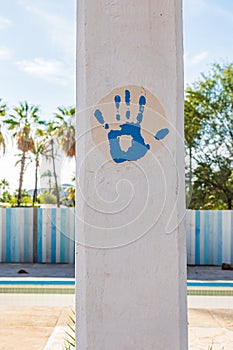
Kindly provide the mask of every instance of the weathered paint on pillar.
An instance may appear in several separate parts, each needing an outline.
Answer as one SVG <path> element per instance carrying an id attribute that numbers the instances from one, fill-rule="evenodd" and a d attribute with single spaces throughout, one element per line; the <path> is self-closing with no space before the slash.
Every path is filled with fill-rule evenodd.
<path id="1" fill-rule="evenodd" d="M 187 350 L 186 287 L 186 264 L 185 233 L 182 222 L 185 208 L 184 197 L 183 114 L 182 10 L 182 0 L 127 0 L 78 0 L 77 37 L 77 191 L 76 223 L 77 245 L 76 270 L 77 294 L 77 350 L 90 350 Z"/>

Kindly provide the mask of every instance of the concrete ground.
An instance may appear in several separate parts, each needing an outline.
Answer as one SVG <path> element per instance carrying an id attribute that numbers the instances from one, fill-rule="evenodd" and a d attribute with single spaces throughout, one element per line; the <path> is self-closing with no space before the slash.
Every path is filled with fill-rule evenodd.
<path id="1" fill-rule="evenodd" d="M 68 319 L 68 315 L 71 314 L 71 309 L 65 307 L 61 308 L 57 307 L 20 307 L 0 306 L 0 350 L 63 350 L 66 337 Z M 188 315 L 189 317 L 189 350 L 209 350 L 211 344 L 213 350 L 233 350 L 233 310 L 211 310 L 189 309 Z"/>
<path id="2" fill-rule="evenodd" d="M 0 306 L 0 350 L 42 350 L 45 348 L 48 341 L 55 328 L 59 328 L 62 330 L 59 340 L 60 344 L 59 349 L 63 350 L 64 341 L 66 337 L 65 332 L 68 321 L 68 316 L 71 311 L 69 308 L 61 307 L 28 307 L 16 306 L 12 307 L 8 306 Z M 51 350 L 56 350 L 56 348 L 51 347 Z"/>
<path id="3" fill-rule="evenodd" d="M 210 350 L 233 350 L 233 310 L 221 309 L 209 310 L 211 309 L 188 309 L 189 339 L 189 350 Z"/>
<path id="4" fill-rule="evenodd" d="M 203 296 L 188 296 L 188 318 L 189 340 L 189 350 L 233 350 L 233 296 Z M 188 266 L 187 275 L 189 281 L 211 281 L 209 282 L 218 281 L 233 281 L 233 271 L 229 270 L 222 270 L 221 267 L 211 266 Z"/>
<path id="5" fill-rule="evenodd" d="M 187 269 L 187 280 L 211 281 L 221 280 L 226 281 L 233 281 L 233 270 L 223 270 L 222 271 L 221 266 L 188 266 Z"/>
<path id="6" fill-rule="evenodd" d="M 42 294 L 36 293 L 22 294 L 17 291 L 18 286 L 15 286 L 17 293 L 0 293 L 0 350 L 63 350 L 65 340 L 67 336 L 65 332 L 68 331 L 69 315 L 72 315 L 72 310 L 74 307 L 75 294 Z M 58 264 L 54 265 L 50 264 L 15 264 L 0 263 L 0 283 L 7 280 L 11 281 L 20 280 L 33 280 L 42 278 L 54 281 L 74 278 L 74 265 L 64 264 Z M 28 273 L 17 273 L 23 270 Z"/>
<path id="7" fill-rule="evenodd" d="M 67 327 L 68 317 L 71 312 L 71 308 L 74 301 L 74 295 L 56 295 L 57 301 L 53 295 L 43 295 L 37 294 L 33 300 L 30 295 L 18 294 L 14 295 L 0 294 L 0 350 L 63 350 Z M 196 296 L 194 297 L 188 297 L 188 302 L 189 350 L 233 350 L 233 296 L 226 297 L 228 304 L 224 304 L 220 296 Z M 15 276 L 24 278 L 29 277 L 67 277 L 74 277 L 74 265 L 43 265 L 0 264 L 0 282 L 2 277 L 10 277 L 12 280 Z M 188 268 L 188 279 L 202 281 L 207 280 L 211 281 L 218 280 L 223 280 L 233 281 L 233 271 L 222 271 L 220 267 L 196 267 L 192 266 Z M 208 304 L 211 299 L 215 300 L 215 308 L 209 308 Z M 25 269 L 30 274 L 24 275 L 16 273 L 21 269 Z M 47 299 L 47 304 L 41 299 Z M 192 298 L 196 298 L 194 303 Z"/>
<path id="8" fill-rule="evenodd" d="M 0 277 L 25 277 L 23 278 L 30 277 L 50 277 L 54 278 L 59 277 L 71 278 L 75 276 L 74 264 L 28 264 L 10 263 L 12 264 L 4 263 L 0 263 Z M 19 273 L 20 270 L 23 270 L 28 273 Z"/>
<path id="9" fill-rule="evenodd" d="M 74 264 L 30 264 L 10 263 L 12 264 L 4 263 L 0 263 L 0 277 L 54 277 L 63 277 L 74 278 L 75 274 Z M 218 266 L 188 266 L 187 271 L 187 276 L 188 280 L 233 280 L 233 271 L 229 270 L 223 270 Z M 17 273 L 21 270 L 25 270 L 29 274 L 23 274 Z"/>

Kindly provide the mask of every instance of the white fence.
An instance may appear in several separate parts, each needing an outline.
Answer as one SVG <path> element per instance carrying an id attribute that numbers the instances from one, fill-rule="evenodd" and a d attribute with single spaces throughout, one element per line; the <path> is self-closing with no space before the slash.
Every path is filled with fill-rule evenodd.
<path id="1" fill-rule="evenodd" d="M 74 241 L 75 235 L 74 208 L 61 208 L 43 209 L 21 208 L 16 208 L 12 209 L 0 209 L 0 262 L 26 262 L 53 263 L 74 263 L 74 254 L 75 246 Z M 186 216 L 187 248 L 187 263 L 197 265 L 220 265 L 224 262 L 233 264 L 233 211 L 214 211 L 210 210 L 202 211 L 198 211 L 188 210 Z"/>
<path id="2" fill-rule="evenodd" d="M 221 265 L 223 262 L 233 264 L 233 211 L 227 210 L 220 211 L 214 210 L 208 210 L 198 211 L 188 210 L 186 216 L 187 247 L 187 260 L 188 264 L 201 265 Z"/>
<path id="3" fill-rule="evenodd" d="M 74 208 L 68 208 L 37 209 L 27 208 L 13 208 L 11 209 L 0 209 L 0 262 L 26 262 L 53 263 L 74 263 L 74 251 L 75 247 L 74 240 Z"/>

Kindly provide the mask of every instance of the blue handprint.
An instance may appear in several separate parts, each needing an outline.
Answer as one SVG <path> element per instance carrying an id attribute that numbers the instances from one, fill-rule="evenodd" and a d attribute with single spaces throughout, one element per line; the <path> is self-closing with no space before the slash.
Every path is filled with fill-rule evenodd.
<path id="1" fill-rule="evenodd" d="M 117 163 L 121 163 L 127 161 L 135 161 L 143 157 L 147 152 L 150 148 L 150 144 L 145 144 L 144 138 L 142 137 L 141 130 L 141 123 L 143 119 L 144 110 L 146 103 L 146 99 L 144 95 L 140 96 L 139 101 L 139 108 L 138 113 L 136 118 L 136 122 L 130 122 L 130 91 L 125 89 L 125 101 L 127 109 L 125 115 L 126 122 L 119 125 L 120 129 L 116 130 L 110 130 L 108 133 L 108 137 L 110 148 L 110 153 L 113 160 Z M 121 148 L 120 141 L 120 137 L 127 136 L 131 137 L 132 141 L 131 146 L 125 151 Z M 94 115 L 98 122 L 103 125 L 105 129 L 109 129 L 109 124 L 104 122 L 104 118 L 102 113 L 99 109 L 95 109 Z M 120 122 L 121 118 L 119 111 L 121 101 L 121 97 L 117 94 L 114 99 L 116 108 L 116 120 Z M 156 140 L 160 140 L 164 138 L 170 131 L 166 128 L 159 130 L 154 137 Z"/>

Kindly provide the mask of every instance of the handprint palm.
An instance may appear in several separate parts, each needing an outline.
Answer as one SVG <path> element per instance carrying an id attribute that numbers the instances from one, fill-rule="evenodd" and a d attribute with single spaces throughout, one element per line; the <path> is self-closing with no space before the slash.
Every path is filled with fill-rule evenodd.
<path id="1" fill-rule="evenodd" d="M 142 95 L 139 99 L 139 108 L 138 113 L 136 118 L 136 122 L 129 121 L 131 117 L 130 110 L 130 91 L 125 89 L 125 102 L 127 109 L 125 115 L 125 123 L 119 125 L 120 129 L 112 130 L 108 131 L 108 137 L 110 148 L 110 153 L 113 160 L 117 163 L 121 163 L 127 161 L 135 161 L 143 157 L 147 152 L 150 148 L 150 145 L 145 143 L 144 139 L 141 133 L 141 124 L 143 120 L 144 111 L 146 103 L 146 98 Z M 95 117 L 99 123 L 103 125 L 105 129 L 109 129 L 109 124 L 104 122 L 104 118 L 102 112 L 97 108 L 94 113 Z M 119 110 L 121 102 L 121 97 L 117 94 L 114 99 L 116 108 L 116 120 L 121 122 L 121 117 L 119 113 Z M 122 149 L 120 141 L 122 137 L 131 137 L 131 146 L 126 150 Z M 166 128 L 158 131 L 154 137 L 156 140 L 160 140 L 164 138 L 170 131 Z"/>

